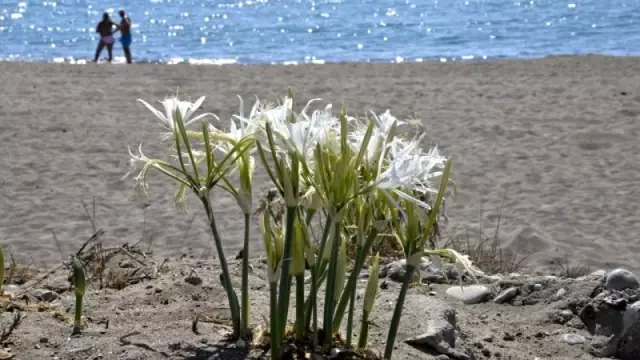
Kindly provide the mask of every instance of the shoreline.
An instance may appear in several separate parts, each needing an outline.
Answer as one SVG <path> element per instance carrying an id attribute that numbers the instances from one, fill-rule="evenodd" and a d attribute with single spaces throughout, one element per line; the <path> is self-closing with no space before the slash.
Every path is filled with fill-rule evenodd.
<path id="1" fill-rule="evenodd" d="M 152 157 L 164 153 L 158 127 L 149 111 L 135 101 L 141 98 L 151 103 L 176 93 L 193 100 L 207 95 L 202 110 L 219 115 L 223 128 L 238 109 L 240 94 L 249 108 L 257 95 L 262 101 L 278 101 L 290 87 L 300 103 L 319 97 L 336 108 L 344 102 L 350 114 L 361 116 L 370 110 L 380 113 L 388 109 L 399 119 L 419 118 L 422 128 L 408 127 L 408 131 L 425 131 L 426 141 L 454 159 L 453 176 L 459 194 L 447 205 L 449 220 L 444 236 L 476 239 L 481 230 L 490 238 L 500 223 L 498 238 L 504 247 L 527 257 L 527 264 L 536 269 L 557 268 L 557 259 L 565 256 L 596 269 L 620 266 L 640 271 L 635 255 L 640 248 L 640 207 L 635 200 L 640 196 L 635 180 L 640 178 L 636 159 L 640 152 L 640 62 L 637 57 L 587 56 L 559 56 L 527 60 L 484 61 L 475 63 L 355 63 L 288 66 L 254 65 L 203 66 L 148 64 L 144 66 L 72 66 L 68 64 L 0 62 L 0 80 L 6 85 L 0 103 L 0 150 L 5 155 L 0 161 L 4 171 L 0 193 L 0 206 L 7 215 L 0 219 L 0 239 L 7 252 L 43 265 L 54 263 L 91 235 L 91 225 L 81 205 L 96 199 L 97 227 L 106 230 L 105 242 L 114 244 L 148 242 L 158 255 L 195 254 L 208 259 L 214 252 L 203 214 L 195 201 L 190 201 L 188 215 L 173 209 L 174 185 L 154 174 L 147 208 L 131 199 L 133 181 L 120 181 L 128 169 L 128 146 L 135 148 L 142 142 L 145 154 Z M 229 255 L 241 246 L 243 227 L 235 201 L 220 194 L 216 209 Z M 269 186 L 265 173 L 255 174 L 255 204 Z M 254 223 L 252 241 L 255 251 L 261 251 L 259 227 Z"/>
<path id="2" fill-rule="evenodd" d="M 522 62 L 560 58 L 591 58 L 596 57 L 620 59 L 636 59 L 640 60 L 640 54 L 630 55 L 617 55 L 602 53 L 568 54 L 563 54 L 559 53 L 538 57 L 506 57 L 484 58 L 479 57 L 470 59 L 441 57 L 440 59 L 435 58 L 406 61 L 383 60 L 361 61 L 327 61 L 323 60 L 303 61 L 297 61 L 293 60 L 287 61 L 267 63 L 249 63 L 237 62 L 236 59 L 195 59 L 175 58 L 183 61 L 177 62 L 172 62 L 172 60 L 148 60 L 136 61 L 134 57 L 134 65 L 185 65 L 208 66 L 290 66 L 313 65 L 344 65 L 367 64 L 377 65 L 380 64 L 393 64 L 397 65 L 408 64 L 468 64 L 489 63 L 512 62 Z M 46 64 L 81 65 L 90 65 L 94 63 L 89 59 L 72 59 L 62 58 L 62 61 L 50 60 L 34 60 L 20 59 L 16 60 L 0 59 L 0 64 L 7 63 Z M 121 58 L 122 62 L 117 62 L 111 64 L 113 65 L 127 65 L 124 61 L 124 57 L 120 56 L 114 56 L 114 60 Z M 106 60 L 102 59 L 99 64 L 107 64 Z"/>

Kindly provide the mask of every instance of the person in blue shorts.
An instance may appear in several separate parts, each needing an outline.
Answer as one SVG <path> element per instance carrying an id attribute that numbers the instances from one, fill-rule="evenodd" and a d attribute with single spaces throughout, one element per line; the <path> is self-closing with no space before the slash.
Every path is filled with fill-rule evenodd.
<path id="1" fill-rule="evenodd" d="M 129 17 L 128 17 L 123 9 L 119 10 L 119 14 L 121 18 L 121 21 L 119 25 L 119 30 L 121 34 L 120 41 L 123 47 L 123 48 L 127 63 L 130 64 L 132 63 L 132 57 L 131 53 L 130 46 L 132 42 L 131 29 L 131 21 Z"/>

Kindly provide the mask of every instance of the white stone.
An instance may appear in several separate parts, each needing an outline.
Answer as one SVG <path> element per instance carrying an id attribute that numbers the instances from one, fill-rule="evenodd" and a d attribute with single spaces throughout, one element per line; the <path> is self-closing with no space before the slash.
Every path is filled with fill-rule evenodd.
<path id="1" fill-rule="evenodd" d="M 562 341 L 570 345 L 572 345 L 583 344 L 586 340 L 584 336 L 576 334 L 564 334 L 562 337 Z"/>
<path id="2" fill-rule="evenodd" d="M 454 299 L 462 301 L 466 304 L 476 304 L 482 302 L 487 298 L 491 291 L 486 286 L 480 285 L 468 285 L 466 286 L 455 286 L 451 287 L 446 290 L 446 294 Z"/>

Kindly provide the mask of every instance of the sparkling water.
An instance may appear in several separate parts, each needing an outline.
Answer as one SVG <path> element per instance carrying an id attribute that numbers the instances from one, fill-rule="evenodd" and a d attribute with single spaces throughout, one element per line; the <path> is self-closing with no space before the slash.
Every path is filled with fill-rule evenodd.
<path id="1" fill-rule="evenodd" d="M 124 7 L 133 22 L 133 40 L 132 49 L 135 61 L 176 63 L 183 62 L 213 64 L 227 63 L 380 62 L 411 62 L 432 60 L 449 61 L 541 57 L 554 54 L 580 54 L 593 53 L 619 55 L 640 55 L 640 0 L 550 0 L 528 1 L 486 0 L 248 0 L 244 1 L 182 0 L 136 0 L 108 1 L 86 0 L 18 1 L 0 0 L 0 60 L 41 61 L 82 63 L 92 59 L 98 40 L 95 28 L 105 11 L 111 14 L 113 22 L 119 22 L 117 10 Z M 123 53 L 117 41 L 113 52 L 121 62 Z"/>

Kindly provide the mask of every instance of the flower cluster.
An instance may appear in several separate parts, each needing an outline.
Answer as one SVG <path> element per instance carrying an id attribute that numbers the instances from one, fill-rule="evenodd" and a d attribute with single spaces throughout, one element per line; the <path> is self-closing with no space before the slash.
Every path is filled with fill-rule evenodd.
<path id="1" fill-rule="evenodd" d="M 347 347 L 351 342 L 357 275 L 371 253 L 372 246 L 382 235 L 395 237 L 407 260 L 408 268 L 400 299 L 404 298 L 412 273 L 417 266 L 416 260 L 426 255 L 437 261 L 444 258 L 472 271 L 476 271 L 466 257 L 450 249 L 427 249 L 427 240 L 434 236 L 434 227 L 449 179 L 451 160 L 440 155 L 437 148 L 423 150 L 422 135 L 408 139 L 399 134 L 398 127 L 404 124 L 388 111 L 362 118 L 348 116 L 344 106 L 336 116 L 331 105 L 322 108 L 314 105 L 319 99 L 310 100 L 299 113 L 295 111 L 291 93 L 278 104 L 262 103 L 258 98 L 248 113 L 241 98 L 239 112 L 233 116 L 227 130 L 214 114 L 195 115 L 205 99 L 192 103 L 173 97 L 162 101 L 162 111 L 140 100 L 156 117 L 164 130 L 163 139 L 169 140 L 175 153 L 173 163 L 144 156 L 141 145 L 135 155 L 130 149 L 132 172 L 138 171 L 135 181 L 140 194 L 146 195 L 148 170 L 155 169 L 179 183 L 175 201 L 183 206 L 187 190 L 191 189 L 202 202 L 209 220 L 222 268 L 222 282 L 226 290 L 233 321 L 234 337 L 239 339 L 246 334 L 250 324 L 248 285 L 249 233 L 252 201 L 253 175 L 258 160 L 286 205 L 286 220 L 264 210 L 260 223 L 269 266 L 268 271 L 271 294 L 271 349 L 273 359 L 280 357 L 279 347 L 285 335 L 292 279 L 296 282 L 296 311 L 295 334 L 299 338 L 311 335 L 317 346 L 317 299 L 321 285 L 326 281 L 323 329 L 332 333 L 338 332 L 344 314 L 348 312 L 347 331 Z M 235 197 L 245 216 L 245 228 L 241 301 L 237 299 L 230 277 L 210 198 L 214 188 L 224 189 Z M 385 358 L 390 358 L 402 308 L 399 302 L 390 327 Z M 325 219 L 320 242 L 312 241 L 309 228 L 312 219 L 320 213 Z M 372 310 L 378 277 L 370 277 L 364 302 L 366 314 Z M 356 239 L 353 269 L 345 285 L 347 242 Z M 366 345 L 366 315 L 363 316 L 359 345 Z M 235 185 L 229 176 L 233 173 L 239 173 L 239 184 Z M 307 279 L 311 279 L 311 290 L 307 296 L 304 286 Z M 324 336 L 325 346 L 330 346 L 331 336 Z M 435 202 L 427 200 L 429 194 L 434 194 Z"/>

